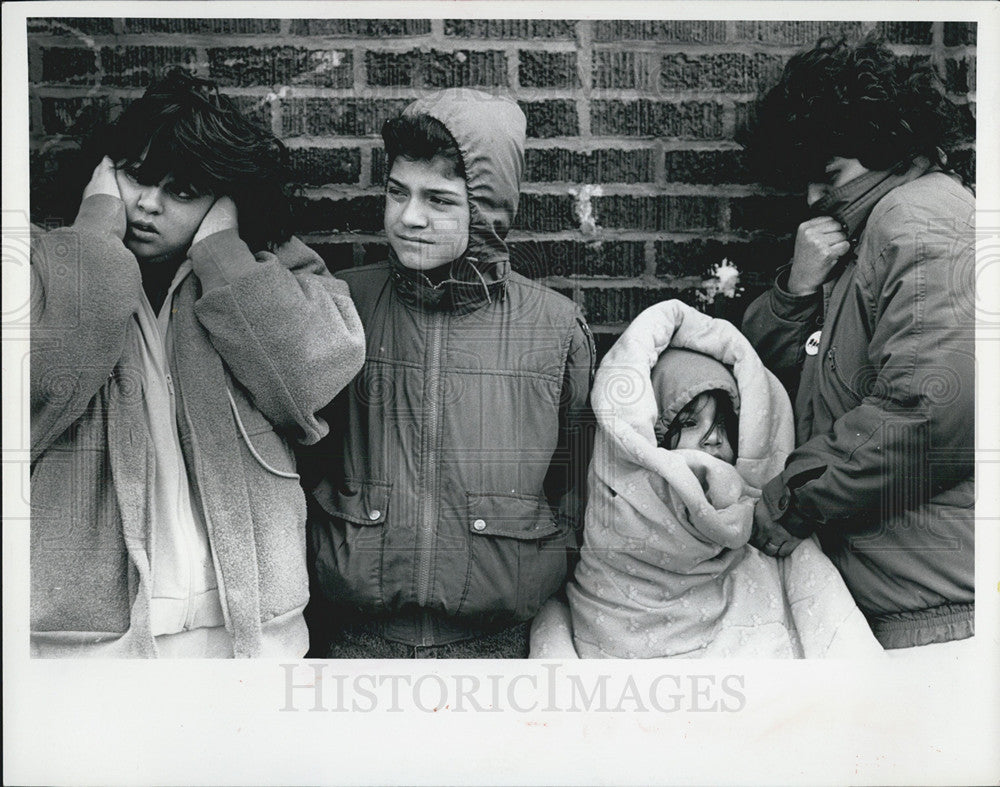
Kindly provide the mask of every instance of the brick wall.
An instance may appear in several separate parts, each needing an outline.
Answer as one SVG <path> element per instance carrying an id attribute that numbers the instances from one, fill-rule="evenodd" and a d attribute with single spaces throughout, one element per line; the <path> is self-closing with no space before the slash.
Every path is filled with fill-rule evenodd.
<path id="1" fill-rule="evenodd" d="M 565 293 L 582 304 L 604 350 L 641 308 L 667 297 L 679 297 L 717 315 L 736 319 L 790 250 L 789 236 L 802 212 L 802 197 L 769 191 L 749 178 L 732 135 L 745 119 L 759 88 L 773 81 L 790 55 L 824 35 L 858 36 L 877 27 L 897 52 L 932 60 L 966 117 L 971 136 L 958 161 L 965 173 L 974 172 L 975 24 L 936 22 L 828 22 L 415 19 L 401 20 L 153 19 L 33 19 L 29 25 L 30 122 L 32 145 L 32 208 L 36 222 L 55 216 L 67 198 L 64 173 L 81 137 L 98 123 L 112 117 L 167 67 L 178 64 L 217 81 L 256 122 L 271 129 L 289 145 L 296 174 L 306 188 L 299 212 L 301 235 L 322 254 L 333 271 L 380 258 L 387 250 L 380 229 L 385 162 L 378 133 L 384 120 L 430 89 L 467 84 L 516 97 L 527 115 L 529 136 L 520 213 L 510 240 L 514 268 Z M 740 269 L 745 292 L 735 299 L 721 298 L 710 304 L 699 297 L 703 280 L 725 256 Z"/>

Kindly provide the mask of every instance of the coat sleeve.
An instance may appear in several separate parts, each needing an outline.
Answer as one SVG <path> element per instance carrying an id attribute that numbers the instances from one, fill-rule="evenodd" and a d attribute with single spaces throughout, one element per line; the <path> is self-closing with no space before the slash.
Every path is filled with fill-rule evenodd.
<path id="1" fill-rule="evenodd" d="M 558 444 L 544 482 L 546 495 L 559 523 L 575 531 L 578 541 L 582 531 L 587 488 L 586 477 L 593 446 L 595 423 L 589 398 L 593 382 L 596 351 L 592 334 L 582 315 L 578 313 L 570 341 L 563 382 L 560 407 Z"/>
<path id="2" fill-rule="evenodd" d="M 274 425 L 287 430 L 303 443 L 314 443 L 327 433 L 327 425 L 316 415 L 362 368 L 365 350 L 363 329 L 345 282 L 334 278 L 318 255 L 295 238 L 273 253 L 252 254 L 234 229 L 211 235 L 193 246 L 189 254 L 202 288 L 194 313 L 232 374 L 248 391 L 256 406 Z"/>
<path id="3" fill-rule="evenodd" d="M 767 368 L 779 379 L 793 400 L 797 389 L 805 354 L 805 344 L 808 338 L 821 325 L 822 309 L 822 292 L 804 296 L 797 296 L 787 292 L 787 282 L 790 265 L 779 270 L 772 287 L 752 302 L 745 313 L 741 330 L 749 340 Z"/>
<path id="4" fill-rule="evenodd" d="M 107 381 L 122 356 L 127 327 L 141 299 L 141 279 L 136 259 L 123 243 L 126 222 L 123 202 L 109 195 L 99 194 L 84 199 L 74 225 L 42 234 L 33 239 L 30 264 L 31 285 L 31 337 L 30 390 L 32 458 L 37 457 L 82 414 L 86 407 Z"/>
<path id="5" fill-rule="evenodd" d="M 773 518 L 795 535 L 804 536 L 819 528 L 876 528 L 893 509 L 910 510 L 973 474 L 972 451 L 974 444 L 974 354 L 969 287 L 974 262 L 971 237 L 961 241 L 936 240 L 925 230 L 911 226 L 888 241 L 870 266 L 859 267 L 859 297 L 864 298 L 874 326 L 868 348 L 863 399 L 835 422 L 829 432 L 813 436 L 790 455 L 783 473 L 764 487 L 764 499 Z"/>

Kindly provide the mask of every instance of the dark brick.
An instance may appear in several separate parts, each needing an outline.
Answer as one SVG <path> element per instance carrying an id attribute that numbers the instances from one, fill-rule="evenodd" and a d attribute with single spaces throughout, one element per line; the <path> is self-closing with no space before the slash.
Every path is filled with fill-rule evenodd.
<path id="1" fill-rule="evenodd" d="M 665 155 L 665 174 L 667 182 L 714 184 L 729 183 L 752 183 L 752 177 L 745 165 L 743 151 L 727 149 L 725 150 L 685 150 L 667 151 Z"/>
<path id="2" fill-rule="evenodd" d="M 960 59 L 948 58 L 945 62 L 945 84 L 948 91 L 956 93 L 964 93 L 976 90 L 976 60 L 972 58 L 964 58 Z"/>
<path id="3" fill-rule="evenodd" d="M 318 36 L 347 36 L 369 38 L 400 37 L 426 35 L 431 32 L 431 24 L 429 19 L 306 19 L 302 20 L 292 20 L 290 31 L 291 35 Z"/>
<path id="4" fill-rule="evenodd" d="M 361 167 L 361 154 L 359 148 L 297 148 L 290 151 L 290 162 L 294 178 L 297 182 L 307 185 L 317 185 L 351 183 L 359 183 Z"/>
<path id="5" fill-rule="evenodd" d="M 450 52 L 411 50 L 403 53 L 391 52 L 367 51 L 365 57 L 368 84 L 375 86 L 410 86 L 439 88 L 470 85 L 479 86 L 498 86 L 507 84 L 507 69 L 505 53 L 498 51 L 461 50 Z"/>
<path id="6" fill-rule="evenodd" d="M 296 224 L 300 232 L 374 232 L 381 231 L 383 227 L 384 197 L 372 195 L 336 200 L 328 198 L 312 199 L 299 199 L 295 209 Z"/>
<path id="7" fill-rule="evenodd" d="M 613 100 L 597 100 L 591 102 L 591 130 L 594 135 L 668 137 L 698 139 L 717 139 L 723 136 L 722 115 L 722 105 L 714 102 L 657 102 L 643 99 L 635 101 Z"/>
<path id="8" fill-rule="evenodd" d="M 310 248 L 317 252 L 324 261 L 331 272 L 337 272 L 355 266 L 354 251 L 354 244 L 348 242 L 344 243 L 318 243 L 314 242 L 309 244 Z"/>
<path id="9" fill-rule="evenodd" d="M 591 325 L 630 323 L 642 310 L 662 301 L 676 298 L 694 306 L 697 300 L 694 289 L 681 290 L 672 288 L 645 288 L 641 287 L 609 288 L 586 287 L 581 289 L 583 309 L 587 320 Z"/>
<path id="10" fill-rule="evenodd" d="M 579 85 L 576 56 L 576 52 L 549 52 L 533 50 L 521 50 L 519 54 L 519 82 L 522 87 L 575 87 Z"/>
<path id="11" fill-rule="evenodd" d="M 384 148 L 376 148 L 371 151 L 372 158 L 371 179 L 370 185 L 374 185 L 381 186 L 385 184 L 387 176 L 387 159 Z"/>
<path id="12" fill-rule="evenodd" d="M 287 136 L 314 135 L 359 136 L 375 136 L 380 134 L 382 126 L 386 120 L 397 115 L 410 103 L 410 99 L 369 100 L 346 98 L 308 98 L 282 101 L 282 133 Z"/>
<path id="13" fill-rule="evenodd" d="M 696 196 L 659 196 L 639 197 L 628 195 L 614 195 L 591 198 L 597 224 L 606 228 L 628 228 L 671 231 L 714 230 L 719 228 L 720 213 L 718 200 L 712 197 Z"/>
<path id="14" fill-rule="evenodd" d="M 575 39 L 575 22 L 570 20 L 476 19 L 444 19 L 444 35 L 480 39 L 518 39 L 533 38 L 556 39 Z"/>
<path id="15" fill-rule="evenodd" d="M 707 276 L 712 267 L 727 259 L 741 271 L 741 284 L 744 276 L 752 272 L 772 277 L 778 268 L 788 262 L 792 251 L 791 240 L 763 240 L 726 242 L 709 239 L 694 239 L 685 241 L 657 241 L 655 245 L 656 275 L 664 277 L 689 276 Z"/>
<path id="16" fill-rule="evenodd" d="M 224 19 L 138 18 L 129 18 L 124 20 L 124 33 L 164 33 L 237 35 L 279 33 L 281 29 L 281 20 L 277 19 L 228 18 Z"/>
<path id="17" fill-rule="evenodd" d="M 368 84 L 376 86 L 389 86 L 393 85 L 408 86 L 417 84 L 417 72 L 420 62 L 420 54 L 417 50 L 402 53 L 394 52 L 369 51 L 365 51 L 365 61 Z"/>
<path id="18" fill-rule="evenodd" d="M 240 112 L 257 127 L 270 132 L 272 128 L 271 116 L 272 112 L 272 104 L 265 97 L 238 95 L 240 96 L 228 96 Z"/>
<path id="19" fill-rule="evenodd" d="M 654 87 L 657 54 L 652 53 L 615 50 L 598 50 L 593 53 L 593 84 L 595 88 L 615 89 L 650 89 Z"/>
<path id="20" fill-rule="evenodd" d="M 556 100 L 529 102 L 518 102 L 525 114 L 527 122 L 527 136 L 535 138 L 549 138 L 561 136 L 577 136 L 579 132 L 578 116 L 575 102 L 571 100 L 560 99 Z"/>
<path id="21" fill-rule="evenodd" d="M 104 73 L 102 84 L 125 87 L 145 87 L 162 77 L 170 67 L 178 66 L 193 70 L 197 63 L 196 49 L 188 47 L 131 46 L 118 46 L 101 48 L 101 62 Z"/>
<path id="22" fill-rule="evenodd" d="M 352 55 L 350 51 L 336 50 L 311 50 L 282 47 L 263 49 L 248 47 L 208 48 L 209 76 L 221 85 L 247 86 L 268 85 L 306 84 L 337 88 L 353 87 Z"/>
<path id="23" fill-rule="evenodd" d="M 522 194 L 514 226 L 515 228 L 536 231 L 554 231 L 577 228 L 578 224 L 573 214 L 573 199 L 568 195 L 530 194 Z"/>
<path id="24" fill-rule="evenodd" d="M 94 50 L 83 48 L 56 47 L 41 49 L 41 78 L 43 82 L 69 84 L 93 84 L 97 79 L 97 64 Z"/>
<path id="25" fill-rule="evenodd" d="M 425 61 L 423 86 L 438 88 L 461 86 L 500 86 L 508 83 L 506 55 L 501 51 L 468 51 L 440 52 L 432 50 Z"/>
<path id="26" fill-rule="evenodd" d="M 933 39 L 932 22 L 906 22 L 896 21 L 894 22 L 879 22 L 876 27 L 877 32 L 884 37 L 888 42 L 898 44 L 931 44 Z"/>
<path id="27" fill-rule="evenodd" d="M 561 149 L 546 148 L 542 149 L 530 149 L 525 152 L 525 171 L 523 180 L 527 182 L 622 183 L 651 182 L 654 178 L 653 150 L 635 150 L 603 149 L 590 152 L 579 152 Z"/>
<path id="28" fill-rule="evenodd" d="M 111 103 L 106 96 L 95 96 L 93 97 L 56 98 L 42 97 L 41 102 L 41 114 L 43 130 L 47 134 L 65 134 L 73 136 L 87 136 L 110 119 Z"/>
<path id="29" fill-rule="evenodd" d="M 944 42 L 946 46 L 972 45 L 976 45 L 977 41 L 977 23 L 973 22 L 946 22 L 944 25 Z"/>
<path id="30" fill-rule="evenodd" d="M 807 216 L 808 210 L 804 197 L 751 196 L 753 197 L 730 198 L 730 225 L 732 230 L 751 232 L 763 231 L 784 235 L 794 232 L 796 228 Z"/>
<path id="31" fill-rule="evenodd" d="M 520 241 L 510 243 L 511 262 L 514 270 L 532 279 L 560 276 L 636 277 L 642 275 L 645 269 L 644 244 L 640 241 L 609 241 L 586 243 L 571 241 Z"/>
<path id="32" fill-rule="evenodd" d="M 831 21 L 747 21 L 735 21 L 734 41 L 779 45 L 783 46 L 794 45 L 812 46 L 821 37 L 839 38 L 843 36 L 853 41 L 859 39 L 865 30 L 862 22 Z"/>
<path id="33" fill-rule="evenodd" d="M 780 56 L 757 53 L 751 55 L 737 52 L 698 56 L 689 56 L 685 54 L 673 54 L 664 56 L 661 64 L 660 85 L 661 89 L 680 90 L 721 90 L 731 92 L 741 92 L 756 91 L 777 81 L 786 60 Z"/>
<path id="34" fill-rule="evenodd" d="M 106 35 L 114 33 L 114 18 L 69 18 L 42 18 L 36 17 L 27 19 L 27 33 L 33 34 L 60 35 L 82 37 L 88 37 L 94 35 Z"/>
<path id="35" fill-rule="evenodd" d="M 726 21 L 647 21 L 599 20 L 594 23 L 594 40 L 598 42 L 633 40 L 687 43 L 717 43 L 724 42 L 726 38 Z"/>
<path id="36" fill-rule="evenodd" d="M 975 104 L 974 101 L 967 104 L 957 106 L 957 112 L 960 126 L 960 130 L 965 140 L 971 141 L 975 141 L 976 133 Z"/>
<path id="37" fill-rule="evenodd" d="M 56 144 L 29 152 L 29 170 L 31 221 L 42 227 L 62 226 L 72 223 L 80 204 L 82 190 L 91 177 L 95 162 L 93 158 L 85 155 L 78 144 Z"/>

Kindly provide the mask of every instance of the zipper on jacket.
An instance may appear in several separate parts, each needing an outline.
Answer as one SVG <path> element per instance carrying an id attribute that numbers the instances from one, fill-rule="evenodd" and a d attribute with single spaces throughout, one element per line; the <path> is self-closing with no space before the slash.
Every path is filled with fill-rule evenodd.
<path id="1" fill-rule="evenodd" d="M 438 512 L 437 490 L 438 460 L 434 451 L 440 423 L 441 351 L 445 315 L 432 312 L 430 316 L 432 327 L 430 333 L 428 357 L 428 372 L 425 385 L 424 411 L 426 415 L 421 442 L 421 459 L 424 470 L 422 489 L 421 516 L 417 533 L 416 548 L 418 557 L 417 602 L 420 607 L 425 607 L 429 600 L 436 524 Z"/>

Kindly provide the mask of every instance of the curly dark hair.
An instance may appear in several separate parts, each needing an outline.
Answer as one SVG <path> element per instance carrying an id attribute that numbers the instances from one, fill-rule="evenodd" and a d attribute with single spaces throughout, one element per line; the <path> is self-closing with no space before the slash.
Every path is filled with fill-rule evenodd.
<path id="1" fill-rule="evenodd" d="M 425 114 L 399 115 L 386 121 L 381 132 L 385 147 L 389 171 L 397 157 L 417 161 L 429 161 L 437 157 L 447 160 L 451 165 L 452 171 L 456 177 L 465 178 L 464 164 L 456 142 L 445 126 L 437 119 Z"/>
<path id="2" fill-rule="evenodd" d="M 821 175 L 827 162 L 834 156 L 857 159 L 870 170 L 886 170 L 922 154 L 946 169 L 947 154 L 960 139 L 960 122 L 957 108 L 946 96 L 940 80 L 930 63 L 920 58 L 895 55 L 878 37 L 869 37 L 854 46 L 844 40 L 820 39 L 814 48 L 794 55 L 787 63 L 777 85 L 770 89 L 759 103 L 755 118 L 737 137 L 747 150 L 750 168 L 761 179 L 776 185 L 798 188 Z"/>
<path id="3" fill-rule="evenodd" d="M 213 83 L 175 68 L 126 109 L 97 140 L 97 147 L 118 166 L 132 165 L 131 171 L 140 182 L 157 183 L 169 174 L 190 192 L 230 196 L 238 208 L 240 236 L 253 251 L 272 249 L 291 238 L 293 188 L 291 184 L 288 150 L 273 134 L 252 124 L 226 96 L 220 94 Z"/>

